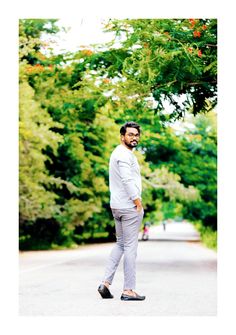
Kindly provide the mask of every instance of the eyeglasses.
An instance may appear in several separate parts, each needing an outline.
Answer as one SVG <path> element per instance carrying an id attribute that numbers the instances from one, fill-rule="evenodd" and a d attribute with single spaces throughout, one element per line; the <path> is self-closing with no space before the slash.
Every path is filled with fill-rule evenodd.
<path id="1" fill-rule="evenodd" d="M 139 138 L 140 136 L 140 134 L 138 134 L 128 133 L 127 136 L 131 138 L 135 138 L 133 137 Z"/>

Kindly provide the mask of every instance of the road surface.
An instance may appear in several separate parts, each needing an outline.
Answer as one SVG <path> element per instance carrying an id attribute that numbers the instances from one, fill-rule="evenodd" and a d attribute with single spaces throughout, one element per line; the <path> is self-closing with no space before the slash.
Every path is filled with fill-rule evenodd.
<path id="1" fill-rule="evenodd" d="M 146 295 L 146 301 L 132 301 L 126 302 L 120 300 L 123 282 L 122 261 L 119 266 L 111 288 L 114 299 L 103 300 L 96 290 L 102 278 L 106 262 L 112 247 L 113 243 L 107 243 L 82 246 L 74 250 L 21 252 L 19 258 L 20 262 L 19 297 L 19 315 L 24 316 L 217 316 L 217 285 L 216 276 L 217 258 L 215 252 L 204 247 L 199 241 L 199 235 L 189 223 L 173 223 L 167 225 L 165 232 L 161 226 L 151 227 L 149 241 L 139 241 L 137 261 L 137 284 L 136 291 L 140 294 Z"/>

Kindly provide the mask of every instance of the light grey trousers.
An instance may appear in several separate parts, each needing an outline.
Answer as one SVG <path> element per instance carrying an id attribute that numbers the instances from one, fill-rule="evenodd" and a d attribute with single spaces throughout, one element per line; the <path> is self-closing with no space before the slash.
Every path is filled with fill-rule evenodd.
<path id="1" fill-rule="evenodd" d="M 128 290 L 135 289 L 136 281 L 136 261 L 138 242 L 138 236 L 144 213 L 143 210 L 139 213 L 135 207 L 127 209 L 112 209 L 112 213 L 115 221 L 116 239 L 116 243 L 112 250 L 108 260 L 103 281 L 107 281 L 108 283 L 112 284 L 113 279 L 117 268 L 121 259 L 122 255 L 124 255 L 123 265 L 124 273 L 124 285 L 123 289 Z"/>

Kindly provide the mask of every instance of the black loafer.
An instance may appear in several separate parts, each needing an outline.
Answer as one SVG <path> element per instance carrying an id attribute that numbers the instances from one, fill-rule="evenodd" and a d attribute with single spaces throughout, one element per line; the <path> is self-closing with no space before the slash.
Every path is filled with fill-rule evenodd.
<path id="1" fill-rule="evenodd" d="M 141 296 L 136 293 L 136 295 L 134 296 L 123 294 L 122 294 L 120 299 L 126 301 L 140 301 L 145 300 L 145 296 Z"/>
<path id="2" fill-rule="evenodd" d="M 102 297 L 102 298 L 106 299 L 113 298 L 113 296 L 108 288 L 103 284 L 102 284 L 98 287 L 98 291 Z"/>

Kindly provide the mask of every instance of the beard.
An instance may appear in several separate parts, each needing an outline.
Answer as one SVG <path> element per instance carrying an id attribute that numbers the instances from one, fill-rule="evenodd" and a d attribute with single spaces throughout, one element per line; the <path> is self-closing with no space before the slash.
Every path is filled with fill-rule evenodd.
<path id="1" fill-rule="evenodd" d="M 125 139 L 124 141 L 125 145 L 129 147 L 129 148 L 133 148 L 137 146 L 138 145 L 138 141 L 134 140 L 130 142 L 127 142 Z"/>

